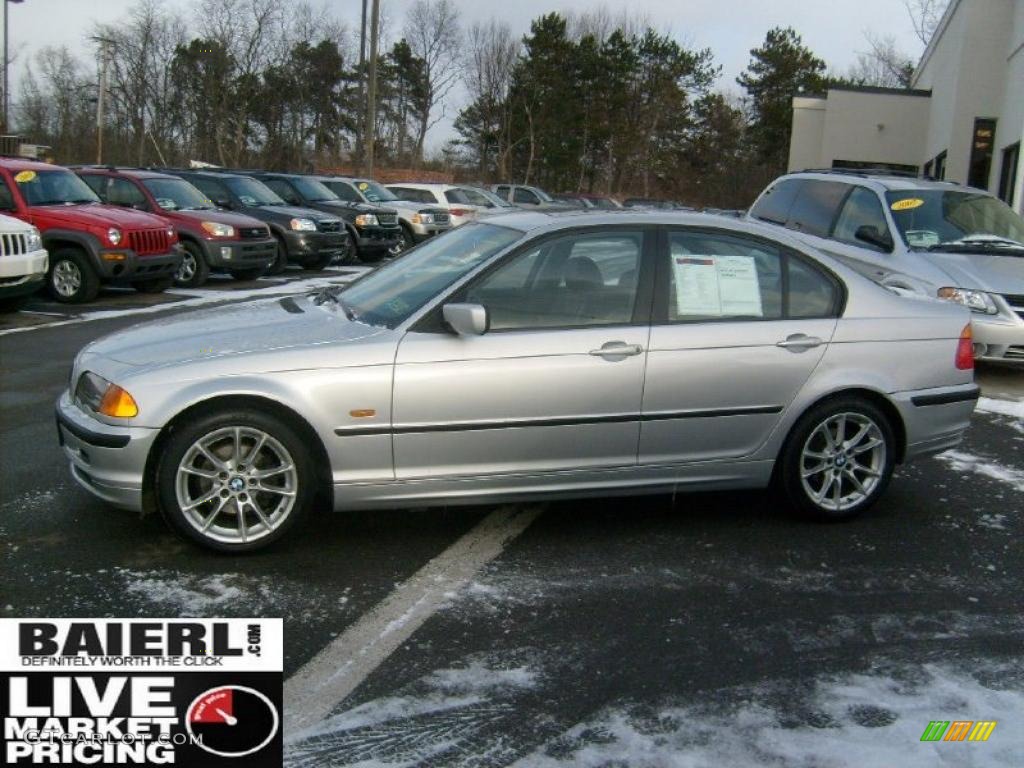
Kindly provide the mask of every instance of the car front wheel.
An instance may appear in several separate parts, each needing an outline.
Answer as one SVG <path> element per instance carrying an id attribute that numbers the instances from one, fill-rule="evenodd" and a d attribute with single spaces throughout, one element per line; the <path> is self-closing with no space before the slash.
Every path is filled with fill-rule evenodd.
<path id="1" fill-rule="evenodd" d="M 99 294 L 100 282 L 99 277 L 82 251 L 74 248 L 63 248 L 55 251 L 52 256 L 48 280 L 48 289 L 51 296 L 60 303 L 82 303 L 90 301 Z"/>
<path id="2" fill-rule="evenodd" d="M 202 286 L 209 277 L 210 269 L 200 247 L 192 242 L 183 242 L 183 248 L 182 261 L 174 277 L 174 284 L 180 287 L 194 288 Z"/>
<path id="3" fill-rule="evenodd" d="M 893 430 L 888 417 L 870 401 L 857 397 L 829 400 L 811 409 L 798 421 L 787 442 L 780 460 L 778 480 L 789 502 L 800 512 L 824 520 L 845 520 L 858 515 L 877 501 L 891 478 L 895 462 L 895 442 Z"/>
<path id="4" fill-rule="evenodd" d="M 185 536 L 208 548 L 223 552 L 249 552 L 266 547 L 283 536 L 307 510 L 312 500 L 314 475 L 311 457 L 304 443 L 288 424 L 272 415 L 246 409 L 205 416 L 172 434 L 157 473 L 157 487 L 162 514 L 172 527 Z"/>

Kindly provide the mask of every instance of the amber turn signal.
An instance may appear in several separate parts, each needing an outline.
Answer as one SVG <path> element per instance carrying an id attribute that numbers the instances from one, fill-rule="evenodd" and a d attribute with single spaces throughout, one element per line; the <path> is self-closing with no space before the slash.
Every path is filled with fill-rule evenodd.
<path id="1" fill-rule="evenodd" d="M 107 389 L 101 401 L 98 412 L 107 416 L 121 418 L 130 418 L 138 415 L 138 407 L 132 396 L 126 391 L 117 385 L 111 384 Z"/>

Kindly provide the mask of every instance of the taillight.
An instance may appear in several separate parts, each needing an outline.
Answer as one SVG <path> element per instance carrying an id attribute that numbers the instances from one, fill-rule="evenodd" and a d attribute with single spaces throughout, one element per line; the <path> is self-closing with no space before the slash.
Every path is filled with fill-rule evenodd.
<path id="1" fill-rule="evenodd" d="M 971 325 L 967 324 L 961 332 L 959 339 L 955 359 L 956 368 L 960 370 L 972 370 L 974 367 L 973 342 Z"/>
<path id="2" fill-rule="evenodd" d="M 473 211 L 470 209 L 454 208 L 450 208 L 449 211 L 450 215 L 455 216 L 466 216 L 471 215 Z"/>

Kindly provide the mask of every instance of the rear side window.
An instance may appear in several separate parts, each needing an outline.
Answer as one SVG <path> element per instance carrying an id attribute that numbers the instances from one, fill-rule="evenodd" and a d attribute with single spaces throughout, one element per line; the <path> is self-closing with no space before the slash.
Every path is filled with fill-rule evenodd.
<path id="1" fill-rule="evenodd" d="M 211 179 L 199 176 L 187 179 L 191 183 L 210 199 L 216 203 L 220 201 L 228 200 L 230 197 L 225 187 L 218 181 Z"/>
<path id="2" fill-rule="evenodd" d="M 786 226 L 794 230 L 819 237 L 828 237 L 840 206 L 850 188 L 848 185 L 836 182 L 809 180 L 804 182 L 790 210 Z"/>
<path id="3" fill-rule="evenodd" d="M 263 179 L 263 183 L 282 198 L 286 202 L 293 205 L 298 205 L 301 201 L 295 192 L 285 180 L 269 178 L 271 179 Z"/>
<path id="4" fill-rule="evenodd" d="M 86 184 L 104 201 L 106 201 L 106 197 L 107 177 L 100 175 L 82 175 L 81 177 Z"/>
<path id="5" fill-rule="evenodd" d="M 755 204 L 751 211 L 753 217 L 761 220 L 781 225 L 785 225 L 789 217 L 789 212 L 803 182 L 798 179 L 787 179 L 778 182 L 770 187 Z M 635 202 L 627 199 L 627 203 Z"/>

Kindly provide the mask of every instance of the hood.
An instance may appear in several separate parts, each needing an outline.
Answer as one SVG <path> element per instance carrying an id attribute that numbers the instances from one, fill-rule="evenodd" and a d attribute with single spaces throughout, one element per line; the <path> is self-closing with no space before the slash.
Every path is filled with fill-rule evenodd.
<path id="1" fill-rule="evenodd" d="M 324 345 L 358 341 L 389 331 L 350 320 L 330 301 L 318 307 L 308 296 L 293 296 L 218 307 L 142 324 L 97 340 L 82 350 L 87 355 L 98 355 L 128 366 L 152 369 L 207 360 L 223 361 L 247 355 L 300 351 Z M 310 362 L 325 363 L 324 357 L 315 357 Z"/>
<path id="2" fill-rule="evenodd" d="M 33 210 L 33 214 L 46 218 L 49 222 L 76 227 L 85 224 L 100 227 L 115 226 L 125 230 L 158 228 L 167 226 L 168 220 L 160 216 L 123 207 L 94 203 L 77 205 L 37 207 Z"/>
<path id="3" fill-rule="evenodd" d="M 197 222 L 209 221 L 227 224 L 239 228 L 265 227 L 264 223 L 254 218 L 241 214 L 229 212 L 218 209 L 210 209 L 208 210 L 178 210 L 165 214 L 172 218 L 182 218 Z"/>
<path id="4" fill-rule="evenodd" d="M 992 293 L 1024 295 L 1024 252 L 1017 251 L 1012 253 L 972 253 L 936 252 L 922 253 L 921 257 L 931 262 L 951 277 L 950 287 L 981 290 Z"/>
<path id="5" fill-rule="evenodd" d="M 309 208 L 284 205 L 286 206 L 253 206 L 264 211 L 273 212 L 291 218 L 305 218 L 317 221 L 321 221 L 337 217 L 325 213 L 312 208 Z"/>
<path id="6" fill-rule="evenodd" d="M 374 214 L 379 213 L 395 213 L 392 207 L 385 207 L 379 204 L 375 204 L 363 202 L 352 202 L 340 200 L 334 201 L 332 200 L 319 203 L 321 205 L 364 213 Z M 390 201 L 387 206 L 394 206 Z"/>

